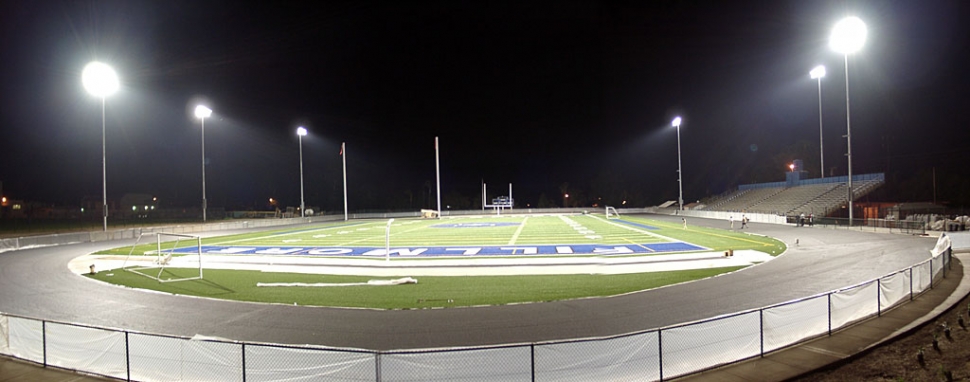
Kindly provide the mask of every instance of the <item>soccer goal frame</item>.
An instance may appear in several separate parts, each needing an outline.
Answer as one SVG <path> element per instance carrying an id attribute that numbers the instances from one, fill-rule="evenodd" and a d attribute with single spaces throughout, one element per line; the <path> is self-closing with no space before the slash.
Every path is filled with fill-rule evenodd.
<path id="1" fill-rule="evenodd" d="M 202 240 L 200 236 L 184 234 L 157 232 L 155 233 L 141 233 L 133 245 L 123 265 L 123 270 L 147 277 L 162 283 L 204 279 L 202 256 Z M 161 278 L 167 268 L 176 268 L 171 263 L 176 249 L 180 248 L 183 241 L 194 242 L 195 249 L 194 260 L 197 264 L 198 273 L 187 277 Z M 145 236 L 155 236 L 155 251 L 145 251 L 143 254 L 155 254 L 155 259 L 148 265 L 143 265 L 128 267 L 127 263 Z M 179 265 L 191 264 L 193 255 L 179 256 Z M 175 239 L 162 241 L 163 237 Z M 146 272 L 157 268 L 157 272 Z M 177 268 L 187 268 L 183 265 Z M 166 247 L 163 249 L 163 242 Z"/>
<path id="2" fill-rule="evenodd" d="M 605 209 L 605 213 L 606 219 L 620 219 L 620 215 L 619 214 L 615 208 L 610 206 L 606 206 Z"/>

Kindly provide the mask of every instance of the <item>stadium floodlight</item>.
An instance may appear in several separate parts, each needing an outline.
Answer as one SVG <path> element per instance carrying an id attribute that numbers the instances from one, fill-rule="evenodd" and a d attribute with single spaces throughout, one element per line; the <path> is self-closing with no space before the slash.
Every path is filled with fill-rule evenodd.
<path id="1" fill-rule="evenodd" d="M 683 202 L 682 177 L 681 147 L 680 138 L 680 128 L 682 119 L 679 115 L 673 119 L 672 124 L 673 127 L 676 127 L 677 132 L 678 154 L 678 175 L 679 197 L 678 201 L 679 209 L 682 210 L 684 209 Z"/>
<path id="2" fill-rule="evenodd" d="M 847 193 L 849 216 L 849 226 L 852 226 L 853 214 L 852 167 L 851 140 L 850 105 L 849 98 L 848 55 L 856 52 L 861 49 L 865 42 L 867 37 L 867 29 L 865 23 L 857 17 L 852 16 L 843 19 L 836 23 L 830 36 L 830 47 L 837 52 L 842 53 L 844 58 L 846 89 L 847 151 L 848 170 Z"/>
<path id="3" fill-rule="evenodd" d="M 303 126 L 297 128 L 296 132 L 298 136 L 299 142 L 300 169 L 300 185 L 301 201 L 300 203 L 301 217 L 305 217 L 304 191 L 303 172 L 302 149 L 302 137 L 307 135 L 307 131 Z"/>
<path id="4" fill-rule="evenodd" d="M 201 120 L 201 135 L 202 157 L 202 204 L 203 222 L 207 221 L 207 217 L 206 213 L 207 209 L 206 188 L 205 179 L 205 157 L 204 124 L 205 118 L 211 116 L 212 110 L 202 105 L 198 105 L 194 112 L 195 116 Z"/>
<path id="5" fill-rule="evenodd" d="M 864 22 L 857 17 L 851 16 L 843 19 L 837 22 L 831 33 L 829 42 L 832 49 L 843 54 L 850 54 L 856 52 L 861 49 L 865 42 L 867 37 L 867 28 Z"/>
<path id="6" fill-rule="evenodd" d="M 822 65 L 818 65 L 810 71 L 810 79 L 816 79 L 818 84 L 819 117 L 820 143 L 820 173 L 821 178 L 825 178 L 824 153 L 823 126 L 822 113 L 821 79 L 826 75 L 826 68 Z"/>
<path id="7" fill-rule="evenodd" d="M 102 104 L 102 164 L 103 186 L 103 230 L 107 232 L 107 223 L 108 209 L 106 197 L 106 172 L 105 105 L 105 98 L 118 90 L 119 86 L 119 80 L 114 70 L 109 66 L 100 62 L 95 61 L 86 65 L 82 72 L 82 83 L 85 88 L 90 94 L 101 98 Z"/>

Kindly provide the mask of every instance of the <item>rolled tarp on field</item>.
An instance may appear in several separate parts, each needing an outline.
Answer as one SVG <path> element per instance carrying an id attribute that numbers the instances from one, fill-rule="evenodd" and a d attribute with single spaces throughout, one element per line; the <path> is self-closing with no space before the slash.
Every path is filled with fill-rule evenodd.
<path id="1" fill-rule="evenodd" d="M 385 280 L 370 280 L 366 282 L 344 283 L 257 283 L 257 287 L 329 287 L 352 286 L 382 286 L 393 285 L 416 284 L 417 280 L 411 277 L 404 277 L 404 278 Z"/>

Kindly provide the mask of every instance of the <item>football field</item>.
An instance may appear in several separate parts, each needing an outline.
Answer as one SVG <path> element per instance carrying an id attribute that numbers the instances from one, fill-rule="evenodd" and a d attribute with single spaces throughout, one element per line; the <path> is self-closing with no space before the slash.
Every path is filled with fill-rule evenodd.
<path id="1" fill-rule="evenodd" d="M 736 249 L 754 248 L 776 255 L 760 238 L 756 239 L 744 234 L 727 232 L 719 234 L 713 230 L 669 224 L 640 218 L 606 219 L 599 215 L 579 215 L 476 216 L 435 219 L 405 219 L 392 221 L 388 227 L 388 220 L 367 220 L 331 223 L 297 229 L 205 239 L 203 250 L 205 254 L 256 254 L 307 256 L 403 258 L 488 256 L 644 255 L 717 250 L 721 247 Z M 192 247 L 181 247 L 174 252 L 189 254 L 196 250 Z"/>
<path id="2" fill-rule="evenodd" d="M 608 220 L 602 214 L 551 214 L 547 215 L 475 216 L 434 219 L 356 220 L 297 226 L 284 229 L 202 239 L 201 249 L 193 239 L 162 244 L 162 254 L 171 254 L 177 259 L 187 259 L 202 249 L 205 279 L 166 284 L 126 271 L 100 272 L 94 278 L 131 287 L 181 294 L 250 301 L 304 305 L 402 309 L 487 305 L 547 301 L 622 294 L 709 277 L 747 267 L 723 260 L 722 251 L 757 251 L 774 257 L 786 248 L 776 240 L 733 230 L 722 230 L 678 224 L 631 216 Z M 400 274 L 435 267 L 451 270 L 447 275 L 423 274 L 414 285 L 376 286 L 373 270 L 395 269 Z M 635 271 L 632 265 L 654 261 L 669 264 L 704 256 L 724 264 L 662 271 Z M 137 257 L 152 258 L 158 256 L 155 243 L 111 250 L 114 255 L 131 253 Z M 541 266 L 545 263 L 571 261 L 588 265 L 580 272 L 554 274 Z M 193 268 L 181 268 L 174 263 L 163 270 L 164 277 L 185 277 Z M 613 268 L 624 268 L 621 272 L 600 272 L 595 264 L 608 264 Z M 497 268 L 506 271 L 528 265 L 525 272 L 488 273 Z M 228 269 L 226 264 L 260 264 Z M 270 265 L 292 264 L 282 269 Z"/>

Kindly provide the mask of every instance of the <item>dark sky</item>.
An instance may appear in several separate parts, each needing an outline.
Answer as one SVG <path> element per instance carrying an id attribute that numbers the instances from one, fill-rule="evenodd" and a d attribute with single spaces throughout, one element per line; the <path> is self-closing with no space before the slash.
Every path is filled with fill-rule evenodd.
<path id="1" fill-rule="evenodd" d="M 922 178 L 930 168 L 962 190 L 954 198 L 970 193 L 966 160 L 970 138 L 969 28 L 970 6 L 961 1 L 655 1 L 623 3 L 578 1 L 306 2 L 172 1 L 8 1 L 0 3 L 0 180 L 6 197 L 68 206 L 101 197 L 101 101 L 85 92 L 80 80 L 84 64 L 97 59 L 115 67 L 123 88 L 106 100 L 108 198 L 116 200 L 126 193 L 154 194 L 167 206 L 195 206 L 201 199 L 201 133 L 191 108 L 202 100 L 215 111 L 206 122 L 206 185 L 210 207 L 263 208 L 270 196 L 288 205 L 299 205 L 299 159 L 296 126 L 305 125 L 311 133 L 303 141 L 306 201 L 329 210 L 341 209 L 340 142 L 347 142 L 351 210 L 427 206 L 427 186 L 435 182 L 434 136 L 440 136 L 442 193 L 451 204 L 477 200 L 482 179 L 489 184 L 489 198 L 506 192 L 511 181 L 518 204 L 537 204 L 540 193 L 560 204 L 562 184 L 581 198 L 606 197 L 613 205 L 623 198 L 642 206 L 677 199 L 677 137 L 669 121 L 678 114 L 685 118 L 681 128 L 685 200 L 692 201 L 750 182 L 783 180 L 787 162 L 801 156 L 811 177 L 819 176 L 818 88 L 807 72 L 818 63 L 829 68 L 822 87 L 826 168 L 834 175 L 846 174 L 844 57 L 828 48 L 829 31 L 842 16 L 855 15 L 866 21 L 870 34 L 863 50 L 849 57 L 854 173 L 886 172 L 894 184 Z"/>

